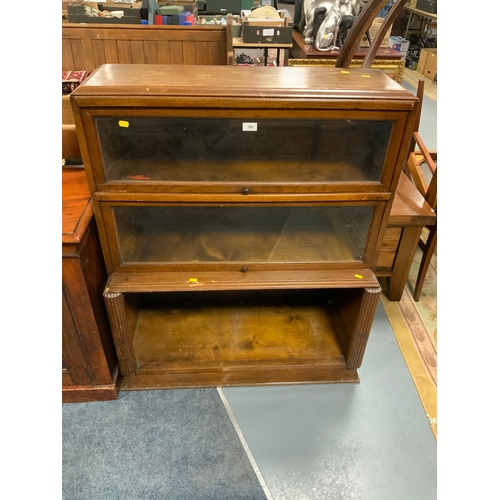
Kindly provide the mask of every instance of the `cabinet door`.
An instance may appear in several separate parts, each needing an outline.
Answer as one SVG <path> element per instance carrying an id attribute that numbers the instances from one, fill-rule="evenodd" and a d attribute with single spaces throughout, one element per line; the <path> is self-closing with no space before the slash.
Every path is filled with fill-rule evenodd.
<path id="1" fill-rule="evenodd" d="M 123 110 L 123 114 L 100 111 L 87 120 L 87 126 L 94 130 L 98 146 L 90 152 L 97 190 L 113 190 L 123 192 L 206 192 L 235 193 L 247 188 L 251 193 L 388 192 L 397 159 L 406 117 L 405 113 L 338 111 L 333 112 L 292 110 L 269 112 L 225 111 L 223 117 L 214 117 L 214 112 L 198 111 L 171 112 L 167 117 L 165 110 L 148 111 L 148 115 L 133 115 L 130 110 Z"/>
<path id="2" fill-rule="evenodd" d="M 210 263 L 216 268 L 249 266 L 253 269 L 263 269 L 299 267 L 327 268 L 366 267 L 368 256 L 373 254 L 374 237 L 378 233 L 374 228 L 379 225 L 384 204 L 360 205 L 334 203 L 322 205 L 293 204 L 281 205 L 270 204 L 244 205 L 215 204 L 207 205 L 159 205 L 102 203 L 110 245 L 114 270 L 150 270 L 200 267 L 205 270 Z"/>

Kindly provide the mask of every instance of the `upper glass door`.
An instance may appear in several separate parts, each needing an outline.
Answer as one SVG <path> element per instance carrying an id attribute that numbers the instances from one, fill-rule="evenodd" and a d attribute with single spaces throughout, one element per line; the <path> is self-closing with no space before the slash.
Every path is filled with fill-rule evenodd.
<path id="1" fill-rule="evenodd" d="M 172 117 L 150 116 L 96 116 L 95 121 L 100 145 L 105 183 L 225 183 L 298 183 L 320 183 L 381 182 L 394 121 L 390 120 L 346 119 L 279 119 Z"/>

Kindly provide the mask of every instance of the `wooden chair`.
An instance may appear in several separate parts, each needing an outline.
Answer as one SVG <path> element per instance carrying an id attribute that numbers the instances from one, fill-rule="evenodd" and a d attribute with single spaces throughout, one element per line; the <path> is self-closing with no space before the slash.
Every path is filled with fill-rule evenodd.
<path id="1" fill-rule="evenodd" d="M 348 68 L 359 45 L 363 36 L 370 27 L 373 21 L 387 3 L 387 0 L 371 0 L 363 9 L 359 15 L 339 53 L 336 64 L 337 68 Z M 372 64 L 383 40 L 386 33 L 403 8 L 407 0 L 396 0 L 396 1 L 384 19 L 362 63 L 362 68 L 369 68 Z"/>
<path id="2" fill-rule="evenodd" d="M 419 80 L 417 91 L 417 96 L 419 99 L 419 111 L 414 129 L 409 157 L 407 163 L 407 173 L 420 193 L 437 214 L 437 151 L 432 153 L 427 148 L 418 132 L 419 123 L 424 91 L 424 80 Z M 414 301 L 419 301 L 425 277 L 431 260 L 437 244 L 437 217 L 436 223 L 431 226 L 426 226 L 422 232 L 418 245 L 423 252 L 414 290 Z"/>

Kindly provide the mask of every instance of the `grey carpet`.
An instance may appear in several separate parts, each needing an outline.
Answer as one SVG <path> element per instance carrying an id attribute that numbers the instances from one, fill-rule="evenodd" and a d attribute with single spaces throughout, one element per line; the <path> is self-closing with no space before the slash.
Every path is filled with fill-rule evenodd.
<path id="1" fill-rule="evenodd" d="M 122 500 L 170 499 L 181 500 L 266 500 L 265 495 L 216 389 L 121 392 L 118 401 L 68 404 L 62 407 L 62 453 L 63 467 L 62 498 L 66 500 Z"/>

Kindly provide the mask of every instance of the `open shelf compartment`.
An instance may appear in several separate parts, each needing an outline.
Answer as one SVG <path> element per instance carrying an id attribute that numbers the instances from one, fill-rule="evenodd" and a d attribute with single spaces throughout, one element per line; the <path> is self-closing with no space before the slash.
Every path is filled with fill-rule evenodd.
<path id="1" fill-rule="evenodd" d="M 303 383 L 360 382 L 356 371 L 360 365 L 377 305 L 380 288 L 348 288 L 225 290 L 140 292 L 104 292 L 124 380 L 122 390 L 185 387 Z"/>

